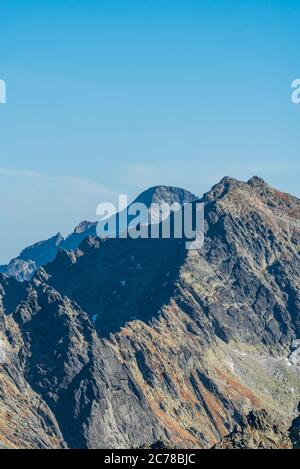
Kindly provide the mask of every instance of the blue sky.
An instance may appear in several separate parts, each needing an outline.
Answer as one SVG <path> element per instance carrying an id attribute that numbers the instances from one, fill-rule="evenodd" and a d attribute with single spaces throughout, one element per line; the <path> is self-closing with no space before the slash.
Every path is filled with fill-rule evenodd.
<path id="1" fill-rule="evenodd" d="M 7 104 L 0 106 L 0 202 L 2 231 L 0 247 L 0 263 L 8 260 L 27 244 L 46 238 L 59 231 L 67 234 L 81 219 L 95 219 L 95 206 L 101 201 L 114 200 L 119 192 L 134 196 L 151 185 L 166 184 L 182 186 L 200 195 L 226 174 L 245 180 L 257 173 L 273 185 L 300 196 L 299 126 L 300 122 L 300 107 L 291 103 L 291 81 L 300 77 L 299 42 L 300 1 L 296 0 L 206 0 L 0 0 L 0 77 L 7 83 Z"/>

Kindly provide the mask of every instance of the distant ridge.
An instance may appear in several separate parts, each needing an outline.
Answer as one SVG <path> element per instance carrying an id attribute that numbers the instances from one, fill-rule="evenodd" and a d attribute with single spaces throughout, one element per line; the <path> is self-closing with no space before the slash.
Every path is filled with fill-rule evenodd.
<path id="1" fill-rule="evenodd" d="M 76 250 L 84 239 L 90 236 L 94 237 L 97 236 L 96 228 L 97 222 L 83 221 L 75 227 L 73 232 L 65 240 L 60 233 L 50 239 L 36 243 L 24 249 L 18 257 L 14 259 L 7 265 L 0 265 L 0 272 L 8 276 L 13 276 L 19 281 L 29 281 L 37 270 L 42 266 L 54 260 L 59 250 L 73 251 Z M 142 193 L 133 201 L 143 203 L 148 207 L 153 203 L 164 202 L 170 204 L 177 202 L 182 205 L 191 202 L 197 198 L 197 197 L 188 191 L 177 187 L 167 186 L 161 186 L 152 187 Z"/>

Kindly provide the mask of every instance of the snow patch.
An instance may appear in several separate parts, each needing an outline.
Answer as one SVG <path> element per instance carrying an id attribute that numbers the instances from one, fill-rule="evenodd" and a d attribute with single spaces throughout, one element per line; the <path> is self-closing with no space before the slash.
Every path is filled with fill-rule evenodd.
<path id="1" fill-rule="evenodd" d="M 1 338 L 0 340 L 0 364 L 1 364 L 5 363 L 6 359 L 6 349 L 4 341 Z"/>
<path id="2" fill-rule="evenodd" d="M 300 364 L 300 339 L 294 339 L 291 345 L 291 352 L 287 358 L 287 365 L 290 366 L 299 366 Z"/>

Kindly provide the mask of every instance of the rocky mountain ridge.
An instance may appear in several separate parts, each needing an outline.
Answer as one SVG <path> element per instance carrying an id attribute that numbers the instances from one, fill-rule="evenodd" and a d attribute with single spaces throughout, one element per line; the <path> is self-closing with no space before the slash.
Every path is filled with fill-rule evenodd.
<path id="1" fill-rule="evenodd" d="M 3 426 L 0 430 L 0 441 L 7 446 L 94 448 L 117 448 L 150 447 L 158 442 L 180 448 L 210 448 L 222 441 L 247 419 L 248 413 L 264 411 L 275 421 L 283 422 L 287 430 L 296 416 L 300 392 L 300 375 L 297 351 L 300 332 L 300 200 L 273 189 L 258 177 L 246 182 L 225 178 L 199 201 L 205 204 L 205 245 L 200 251 L 187 251 L 182 239 L 110 239 L 86 238 L 74 252 L 60 251 L 53 262 L 39 269 L 30 282 L 21 283 L 0 274 L 0 331 L 7 358 L 0 367 L 0 395 Z M 30 431 L 25 432 L 17 418 L 24 411 L 30 422 Z M 26 387 L 30 402 L 23 402 L 23 391 Z M 39 402 L 40 412 L 31 403 Z M 18 387 L 13 393 L 9 390 L 12 385 Z M 16 385 L 16 374 L 22 382 Z"/>

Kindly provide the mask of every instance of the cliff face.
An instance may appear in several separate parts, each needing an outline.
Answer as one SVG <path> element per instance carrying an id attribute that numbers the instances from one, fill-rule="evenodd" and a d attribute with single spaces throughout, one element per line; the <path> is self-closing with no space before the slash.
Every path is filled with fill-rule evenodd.
<path id="1" fill-rule="evenodd" d="M 290 428 L 288 428 L 285 421 L 279 420 L 275 420 L 273 416 L 267 413 L 263 408 L 257 411 L 252 411 L 244 418 L 240 424 L 236 426 L 232 432 L 221 439 L 222 440 L 213 447 L 213 449 L 295 449 L 300 449 L 300 415 L 293 420 Z M 300 411 L 300 403 L 297 410 Z"/>
<path id="2" fill-rule="evenodd" d="M 49 431 L 55 438 L 56 445 L 89 448 L 148 447 L 159 441 L 168 446 L 210 448 L 244 421 L 249 412 L 264 408 L 274 419 L 284 421 L 287 429 L 294 417 L 300 391 L 300 378 L 298 352 L 300 333 L 300 201 L 269 187 L 264 181 L 254 178 L 247 183 L 225 178 L 200 200 L 205 204 L 206 231 L 204 248 L 199 251 L 187 251 L 183 239 L 107 239 L 87 238 L 75 252 L 59 252 L 55 260 L 37 273 L 30 283 L 21 284 L 0 276 L 0 329 L 22 381 L 43 405 L 43 413 L 39 414 L 39 425 L 46 434 L 38 443 L 44 446 L 49 445 Z M 3 438 L 12 445 L 25 446 L 23 428 L 9 423 Z M 2 411 L 17 413 L 16 404 L 2 404 Z M 36 446 L 34 426 L 29 436 L 31 445 Z M 8 374 L 10 367 L 5 363 L 0 375 Z M 29 407 L 33 417 L 37 415 L 36 408 Z M 8 432 L 18 428 L 18 437 Z"/>
<path id="3" fill-rule="evenodd" d="M 245 449 L 249 448 L 256 449 L 292 449 L 293 447 L 291 440 L 289 437 L 288 428 L 281 422 L 275 422 L 269 414 L 264 410 L 257 411 L 251 411 L 241 424 L 235 428 L 232 432 L 221 440 L 213 449 Z"/>
<path id="4" fill-rule="evenodd" d="M 22 335 L 17 323 L 8 311 L 15 306 L 20 298 L 19 284 L 15 281 L 8 287 L 7 293 L 3 290 L 7 286 L 3 277 L 0 282 L 0 399 L 0 448 L 23 448 L 27 449 L 40 448 L 62 448 L 66 447 L 55 417 L 40 395 L 35 392 L 26 379 L 24 354 L 26 337 Z M 14 300 L 6 302 L 7 294 L 12 295 Z"/>

